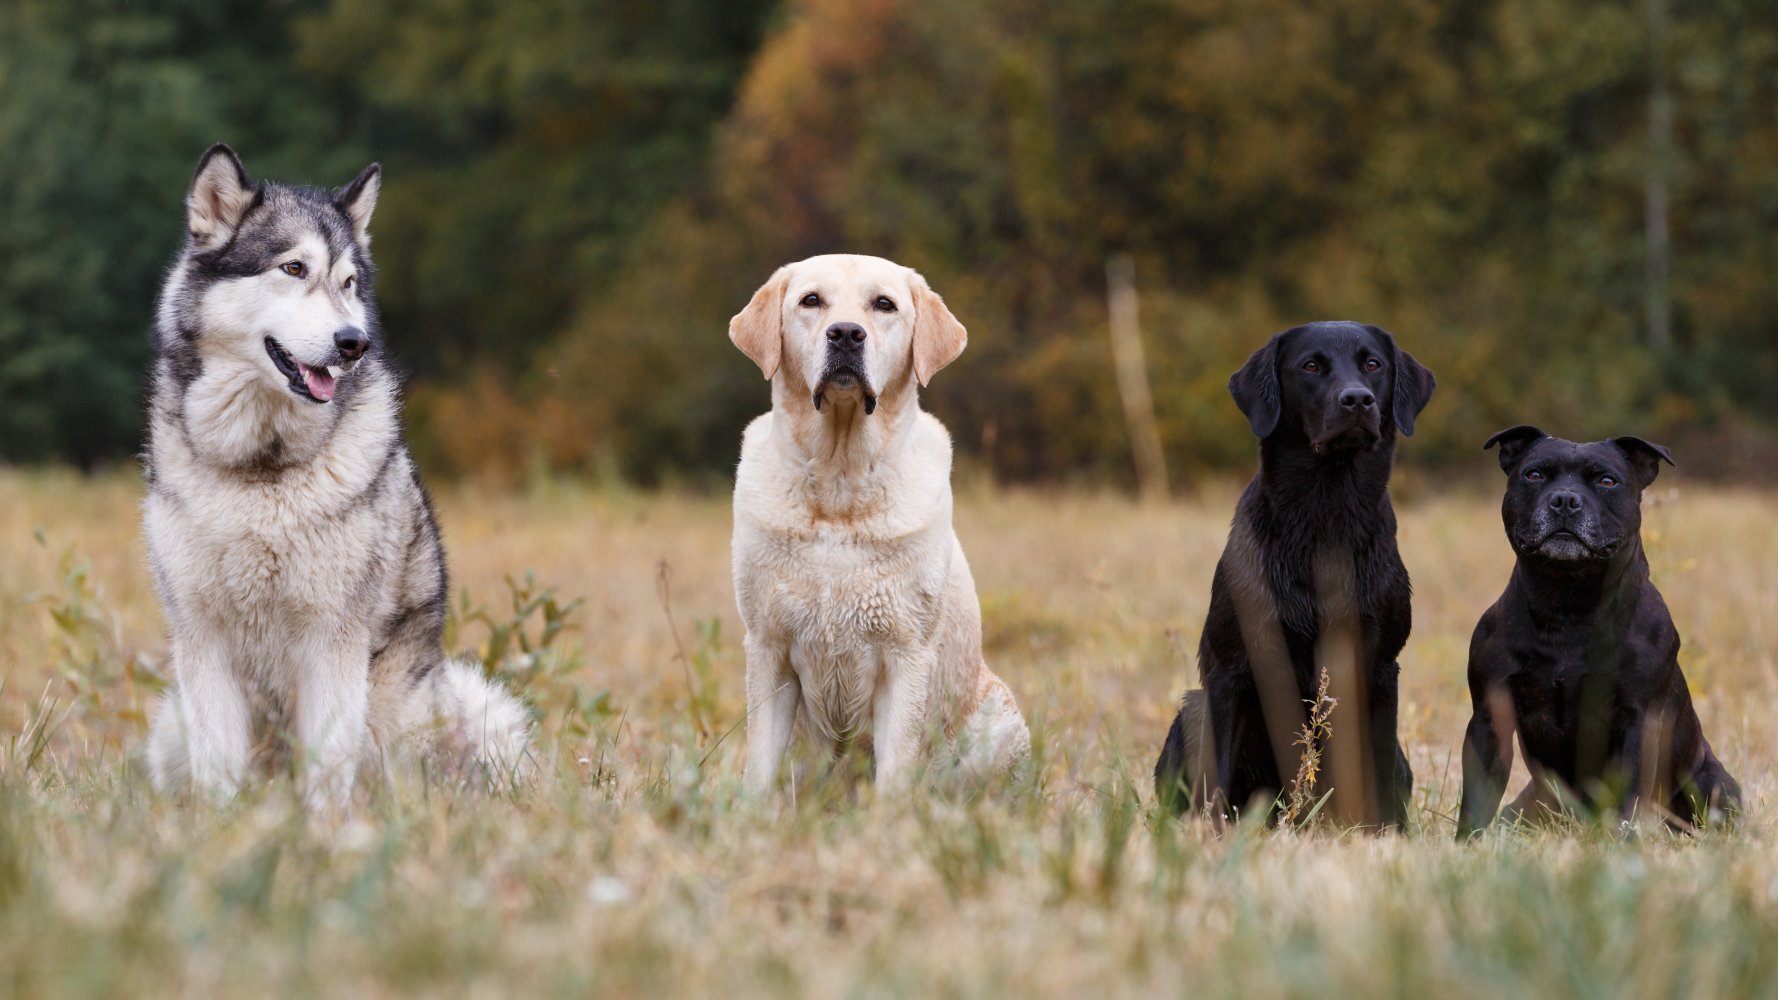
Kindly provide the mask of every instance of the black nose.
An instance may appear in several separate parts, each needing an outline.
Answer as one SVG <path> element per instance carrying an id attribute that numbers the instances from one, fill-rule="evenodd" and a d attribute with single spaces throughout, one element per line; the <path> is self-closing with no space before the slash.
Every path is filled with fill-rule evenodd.
<path id="1" fill-rule="evenodd" d="M 1558 513 L 1568 514 L 1578 512 L 1582 505 L 1582 499 L 1578 492 L 1567 490 L 1560 490 L 1552 493 L 1547 497 L 1547 502 L 1551 509 Z"/>
<path id="2" fill-rule="evenodd" d="M 365 331 L 356 327 L 349 327 L 338 330 L 334 335 L 334 341 L 343 361 L 355 361 L 366 353 L 370 345 L 369 337 Z"/>
<path id="3" fill-rule="evenodd" d="M 861 325 L 854 323 L 836 323 L 829 326 L 826 332 L 827 338 L 831 344 L 840 345 L 847 343 L 860 344 L 865 341 L 867 334 Z"/>
<path id="4" fill-rule="evenodd" d="M 1375 396 L 1370 390 L 1362 387 L 1347 388 L 1340 393 L 1339 400 L 1342 407 L 1349 410 L 1369 409 L 1375 405 Z"/>

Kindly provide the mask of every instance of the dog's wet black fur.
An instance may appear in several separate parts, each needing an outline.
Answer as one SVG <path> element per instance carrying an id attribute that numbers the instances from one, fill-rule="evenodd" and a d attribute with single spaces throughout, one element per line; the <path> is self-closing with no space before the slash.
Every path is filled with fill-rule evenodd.
<path id="1" fill-rule="evenodd" d="M 1561 797 L 1591 809 L 1614 806 L 1628 818 L 1647 797 L 1677 826 L 1720 820 L 1739 811 L 1742 794 L 1703 736 L 1678 660 L 1680 639 L 1662 596 L 1653 584 L 1640 537 L 1641 494 L 1672 456 L 1666 448 L 1630 436 L 1586 445 L 1555 438 L 1534 427 L 1518 426 L 1490 437 L 1509 480 L 1501 510 L 1506 532 L 1518 559 L 1503 595 L 1480 619 L 1471 643 L 1469 678 L 1474 713 L 1464 741 L 1459 837 L 1475 834 L 1492 823 L 1507 784 L 1515 734 L 1534 773 L 1561 790 Z M 1536 781 L 1523 801 L 1536 801 Z"/>
<path id="2" fill-rule="evenodd" d="M 1230 380 L 1231 393 L 1261 441 L 1259 472 L 1239 501 L 1229 544 L 1217 566 L 1198 656 L 1203 691 L 1188 695 L 1167 736 L 1154 772 L 1162 806 L 1176 811 L 1194 803 L 1225 811 L 1269 806 L 1284 786 L 1240 619 L 1243 579 L 1263 588 L 1255 618 L 1276 617 L 1300 699 L 1313 700 L 1316 687 L 1315 653 L 1326 595 L 1316 593 L 1316 554 L 1336 553 L 1351 592 L 1341 596 L 1356 608 L 1360 674 L 1366 685 L 1375 813 L 1382 823 L 1398 827 L 1404 819 L 1413 776 L 1396 737 L 1398 656 L 1411 628 L 1410 579 L 1397 551 L 1395 517 L 1387 491 L 1397 431 L 1409 436 L 1435 388 L 1434 376 L 1379 327 L 1329 321 L 1293 328 L 1273 336 Z M 1215 751 L 1206 762 L 1198 751 Z"/>

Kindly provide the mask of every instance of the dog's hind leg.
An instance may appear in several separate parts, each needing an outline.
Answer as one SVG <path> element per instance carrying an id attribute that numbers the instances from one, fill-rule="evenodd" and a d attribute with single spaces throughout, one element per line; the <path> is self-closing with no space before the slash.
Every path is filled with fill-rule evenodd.
<path id="1" fill-rule="evenodd" d="M 977 694 L 978 702 L 976 709 L 964 722 L 956 742 L 957 759 L 965 778 L 980 781 L 1011 772 L 1029 756 L 1031 742 L 1029 730 L 1018 708 L 1012 692 L 1004 682 L 984 666 L 980 672 Z"/>
<path id="2" fill-rule="evenodd" d="M 1701 827 L 1732 825 L 1738 821 L 1743 806 L 1742 791 L 1738 783 L 1706 744 L 1703 753 L 1703 761 L 1694 771 L 1688 783 L 1674 796 L 1672 806 L 1673 812 Z"/>
<path id="3" fill-rule="evenodd" d="M 1186 691 L 1153 771 L 1157 802 L 1167 815 L 1176 815 L 1190 808 L 1195 809 L 1205 800 L 1215 772 L 1213 762 L 1204 752 L 1214 746 L 1214 738 L 1211 732 L 1205 692 L 1200 688 Z"/>

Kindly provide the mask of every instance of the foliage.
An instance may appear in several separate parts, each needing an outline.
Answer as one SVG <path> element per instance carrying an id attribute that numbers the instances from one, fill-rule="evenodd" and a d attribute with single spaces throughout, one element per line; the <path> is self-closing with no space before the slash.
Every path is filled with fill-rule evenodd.
<path id="1" fill-rule="evenodd" d="M 417 373 L 410 423 L 430 469 L 519 481 L 541 470 L 599 471 L 642 482 L 724 477 L 745 419 L 767 406 L 764 388 L 722 335 L 723 324 L 779 262 L 822 250 L 874 251 L 922 268 L 973 332 L 969 353 L 928 392 L 966 457 L 1006 479 L 1127 481 L 1130 463 L 1105 333 L 1104 262 L 1121 252 L 1137 261 L 1145 339 L 1168 464 L 1185 479 L 1252 460 L 1223 380 L 1265 335 L 1294 321 L 1343 315 L 1386 325 L 1439 374 L 1443 388 L 1412 447 L 1417 462 L 1474 464 L 1475 443 L 1497 427 L 1532 420 L 1580 437 L 1634 430 L 1681 445 L 1690 467 L 1739 476 L 1769 468 L 1778 391 L 1778 9 L 1773 0 L 1673 3 L 1669 30 L 1654 39 L 1642 4 L 1543 0 L 1134 0 L 1118 3 L 765 0 L 564 0 L 546 5 L 451 1 L 226 3 L 21 0 L 1 7 L 0 200 L 9 207 L 0 238 L 0 459 L 94 461 L 127 453 L 138 434 L 137 398 L 157 270 L 177 244 L 180 191 L 202 146 L 226 137 L 255 171 L 292 180 L 338 181 L 375 156 L 389 171 L 375 227 L 385 317 L 397 356 Z M 1653 162 L 1665 161 L 1672 200 L 1674 346 L 1652 349 L 1646 339 L 1645 184 Z M 1650 66 L 1667 64 L 1676 111 L 1671 150 L 1661 154 L 1648 130 Z"/>
<path id="2" fill-rule="evenodd" d="M 40 606 L 48 620 L 49 648 L 55 674 L 62 684 L 47 686 L 34 711 L 30 713 L 23 731 L 39 739 L 47 736 L 49 712 L 66 695 L 69 701 L 60 721 L 75 713 L 82 735 L 115 752 L 147 734 L 151 702 L 164 688 L 167 680 L 152 658 L 126 643 L 121 622 L 101 583 L 95 579 L 91 564 L 70 547 L 58 559 L 61 587 L 59 592 L 26 593 L 20 599 L 23 604 Z M 48 548 L 47 536 L 40 530 L 33 534 L 40 547 Z"/>
<path id="3" fill-rule="evenodd" d="M 484 675 L 518 693 L 537 710 L 552 711 L 563 735 L 578 739 L 586 738 L 597 724 L 615 713 L 608 691 L 586 692 L 577 681 L 585 665 L 580 649 L 559 642 L 565 631 L 573 628 L 569 620 L 585 601 L 578 597 L 564 604 L 555 597 L 555 588 L 539 586 L 532 571 L 525 571 L 522 581 L 504 576 L 510 608 L 497 612 L 473 602 L 466 588 L 447 619 L 445 644 L 448 651 L 460 644 L 464 627 L 475 623 L 487 628 L 487 637 L 476 650 Z"/>

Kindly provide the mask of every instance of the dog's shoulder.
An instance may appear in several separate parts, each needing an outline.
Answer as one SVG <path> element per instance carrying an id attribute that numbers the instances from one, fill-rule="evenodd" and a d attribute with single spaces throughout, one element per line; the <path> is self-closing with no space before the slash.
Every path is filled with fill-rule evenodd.
<path id="1" fill-rule="evenodd" d="M 1481 615 L 1472 633 L 1469 650 L 1468 675 L 1472 686 L 1486 681 L 1497 681 L 1504 666 L 1510 666 L 1511 658 L 1503 655 L 1503 624 L 1508 615 L 1507 605 L 1512 596 L 1510 592 L 1503 595 Z"/>
<path id="2" fill-rule="evenodd" d="M 953 442 L 948 430 L 938 418 L 922 409 L 909 432 L 909 458 L 921 473 L 942 474 L 944 483 L 948 484 L 953 455 Z"/>

